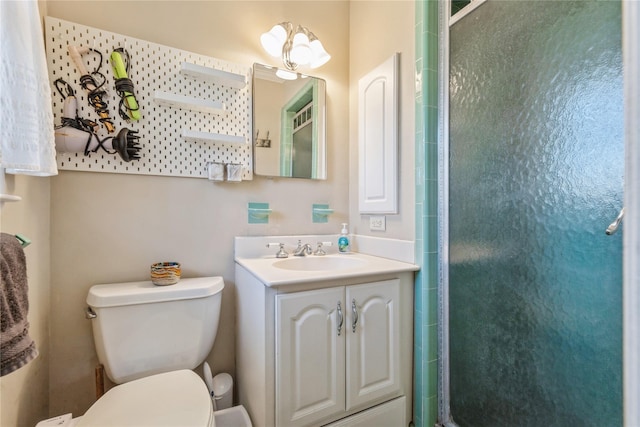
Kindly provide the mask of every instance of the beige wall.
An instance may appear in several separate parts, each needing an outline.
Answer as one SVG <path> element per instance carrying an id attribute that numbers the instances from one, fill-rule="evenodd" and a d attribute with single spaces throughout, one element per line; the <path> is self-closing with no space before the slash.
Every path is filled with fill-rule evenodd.
<path id="1" fill-rule="evenodd" d="M 23 201 L 4 204 L 1 211 L 0 228 L 3 232 L 13 234 L 22 234 L 32 240 L 32 244 L 25 248 L 29 293 L 29 335 L 35 341 L 39 356 L 28 364 L 16 371 L 0 378 L 0 425 L 4 427 L 19 426 L 33 426 L 37 421 L 48 417 L 49 401 L 49 369 L 50 365 L 49 332 L 50 312 L 49 308 L 50 292 L 50 233 L 49 210 L 50 178 L 7 175 L 7 193 L 21 196 Z"/>
<path id="2" fill-rule="evenodd" d="M 70 2 L 48 1 L 48 14 L 54 17 L 249 66 L 254 62 L 277 65 L 276 61 L 266 55 L 259 44 L 259 35 L 277 23 L 287 20 L 307 26 L 322 40 L 333 59 L 314 74 L 327 80 L 330 167 L 328 181 L 256 178 L 250 182 L 216 184 L 200 179 L 75 172 L 63 171 L 51 181 L 52 258 L 50 411 L 52 415 L 68 412 L 82 414 L 94 401 L 94 367 L 97 363 L 89 321 L 84 319 L 85 297 L 90 286 L 99 283 L 147 279 L 149 265 L 154 261 L 175 260 L 182 262 L 184 277 L 222 275 L 226 283 L 220 325 L 214 349 L 208 359 L 215 373 L 225 371 L 235 375 L 233 237 L 239 235 L 310 233 L 336 233 L 348 216 L 348 35 L 349 11 L 347 2 L 183 1 L 159 2 Z M 248 225 L 246 206 L 250 202 L 269 202 L 274 212 L 268 225 Z M 312 224 L 312 203 L 328 203 L 336 212 L 327 224 Z"/>
<path id="3" fill-rule="evenodd" d="M 349 200 L 351 231 L 357 234 L 408 240 L 414 240 L 415 236 L 415 158 L 415 25 L 414 10 L 415 2 L 410 0 L 369 1 L 351 0 L 350 5 L 349 35 L 350 39 L 349 75 L 350 111 L 349 131 L 350 145 L 349 169 L 350 173 L 349 192 Z M 399 215 L 386 215 L 386 232 L 369 231 L 369 215 L 360 215 L 358 209 L 358 82 L 360 78 L 392 56 L 395 52 L 400 52 L 399 121 L 398 153 L 399 163 Z"/>
<path id="4" fill-rule="evenodd" d="M 255 177 L 252 182 L 214 184 L 202 179 L 179 178 L 61 171 L 55 178 L 9 177 L 10 183 L 26 199 L 17 204 L 6 205 L 2 212 L 2 231 L 24 233 L 35 241 L 26 251 L 29 268 L 32 334 L 42 355 L 28 366 L 0 380 L 1 426 L 33 426 L 38 419 L 70 412 L 80 416 L 94 400 L 94 368 L 97 363 L 89 321 L 84 319 L 85 297 L 91 284 L 147 279 L 149 264 L 159 260 L 180 260 L 186 277 L 222 275 L 226 282 L 220 326 L 214 349 L 208 359 L 215 372 L 227 371 L 235 376 L 233 236 L 339 232 L 341 222 L 352 222 L 352 232 L 410 240 L 414 239 L 413 152 L 414 147 L 413 64 L 413 1 L 189 1 L 46 1 L 46 10 L 50 16 L 242 64 L 278 64 L 264 53 L 259 44 L 259 35 L 276 23 L 287 20 L 308 26 L 322 41 L 333 60 L 313 73 L 327 81 L 329 179 L 323 182 Z M 396 52 L 401 52 L 400 155 L 400 215 L 387 217 L 387 233 L 368 232 L 368 217 L 357 214 L 357 79 Z M 249 202 L 269 202 L 274 212 L 268 225 L 248 225 L 246 207 Z M 326 224 L 311 223 L 311 204 L 328 203 L 335 212 Z"/>

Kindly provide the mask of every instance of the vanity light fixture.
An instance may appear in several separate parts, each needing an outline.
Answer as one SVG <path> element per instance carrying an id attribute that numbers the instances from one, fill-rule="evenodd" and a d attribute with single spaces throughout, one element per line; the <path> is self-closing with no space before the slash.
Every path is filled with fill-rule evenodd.
<path id="1" fill-rule="evenodd" d="M 275 57 L 282 57 L 283 63 L 288 70 L 295 71 L 300 65 L 312 68 L 316 68 L 321 66 L 328 62 L 331 57 L 326 51 L 318 38 L 310 31 L 305 27 L 298 25 L 294 29 L 294 25 L 290 22 L 284 22 L 274 26 L 271 30 L 262 34 L 260 40 L 263 47 L 268 54 Z"/>

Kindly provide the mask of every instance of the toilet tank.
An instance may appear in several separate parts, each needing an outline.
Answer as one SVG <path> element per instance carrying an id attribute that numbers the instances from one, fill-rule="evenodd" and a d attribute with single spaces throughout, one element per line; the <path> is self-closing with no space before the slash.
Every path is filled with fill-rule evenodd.
<path id="1" fill-rule="evenodd" d="M 176 284 L 167 286 L 156 286 L 149 281 L 95 285 L 90 288 L 87 298 L 98 359 L 104 366 L 107 376 L 115 383 L 121 383 L 159 373 L 183 369 L 194 369 L 204 361 L 212 348 L 217 332 L 221 303 L 221 294 L 224 284 L 222 277 L 184 278 Z"/>

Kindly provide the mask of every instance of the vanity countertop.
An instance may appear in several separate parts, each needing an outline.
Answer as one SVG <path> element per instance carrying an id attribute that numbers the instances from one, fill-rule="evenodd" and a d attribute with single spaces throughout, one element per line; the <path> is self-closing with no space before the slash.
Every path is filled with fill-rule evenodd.
<path id="1" fill-rule="evenodd" d="M 353 252 L 348 254 L 330 254 L 323 256 L 290 257 L 278 260 L 274 255 L 247 258 L 241 257 L 236 257 L 235 262 L 246 269 L 267 286 L 272 287 L 329 280 L 344 279 L 366 276 L 413 271 L 420 270 L 417 265 L 376 256 Z"/>

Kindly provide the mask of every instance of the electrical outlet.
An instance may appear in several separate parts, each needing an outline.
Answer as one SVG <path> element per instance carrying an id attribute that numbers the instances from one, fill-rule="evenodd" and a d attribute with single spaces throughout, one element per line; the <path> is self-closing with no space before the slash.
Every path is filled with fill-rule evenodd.
<path id="1" fill-rule="evenodd" d="M 373 231 L 385 231 L 386 229 L 386 217 L 384 216 L 370 216 L 370 230 Z"/>

